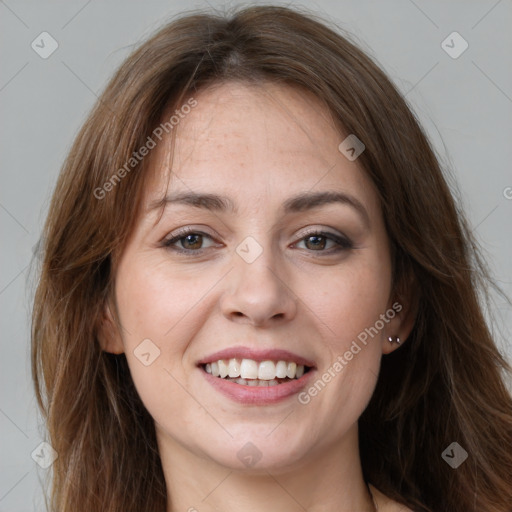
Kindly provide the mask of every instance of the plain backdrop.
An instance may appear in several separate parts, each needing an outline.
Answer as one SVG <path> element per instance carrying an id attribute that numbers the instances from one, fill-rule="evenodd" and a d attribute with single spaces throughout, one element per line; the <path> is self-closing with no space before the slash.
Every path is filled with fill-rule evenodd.
<path id="1" fill-rule="evenodd" d="M 0 395 L 0 512 L 44 511 L 40 483 L 49 471 L 39 467 L 30 456 L 45 437 L 36 407 L 30 374 L 29 325 L 32 288 L 29 267 L 60 167 L 77 131 L 111 75 L 136 44 L 184 9 L 240 5 L 212 1 L 184 4 L 175 0 L 126 1 L 118 0 L 4 1 L 0 1 L 1 74 L 0 79 L 1 161 L 0 223 L 2 242 L 0 273 L 1 348 Z M 512 5 L 508 0 L 441 1 L 411 0 L 374 1 L 366 0 L 306 0 L 300 4 L 348 30 L 363 49 L 376 59 L 403 93 L 427 131 L 444 166 L 452 176 L 474 233 L 484 248 L 494 276 L 505 292 L 512 297 L 511 233 L 512 205 L 512 68 L 510 64 Z M 493 312 L 504 335 L 497 340 L 504 354 L 512 360 L 510 338 L 512 314 L 504 299 L 497 299 Z M 40 41 L 40 33 L 47 32 L 58 44 L 57 50 L 45 60 L 32 48 L 32 41 Z M 442 43 L 448 36 L 452 56 L 443 49 Z M 467 43 L 469 47 L 459 56 L 453 58 Z"/>

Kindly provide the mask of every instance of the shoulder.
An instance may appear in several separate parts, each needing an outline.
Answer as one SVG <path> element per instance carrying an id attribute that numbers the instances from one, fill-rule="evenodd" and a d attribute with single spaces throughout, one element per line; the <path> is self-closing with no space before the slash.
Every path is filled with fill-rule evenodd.
<path id="1" fill-rule="evenodd" d="M 406 506 L 399 503 L 391 499 L 385 495 L 372 485 L 372 484 L 368 484 L 375 501 L 378 508 L 378 512 L 414 512 Z"/>

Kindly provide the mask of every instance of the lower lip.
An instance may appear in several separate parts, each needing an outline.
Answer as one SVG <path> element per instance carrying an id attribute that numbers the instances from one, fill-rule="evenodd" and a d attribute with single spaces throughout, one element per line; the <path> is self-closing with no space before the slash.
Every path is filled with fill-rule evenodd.
<path id="1" fill-rule="evenodd" d="M 202 369 L 200 369 L 206 380 L 217 390 L 225 396 L 239 403 L 254 405 L 262 405 L 273 404 L 284 400 L 300 392 L 307 384 L 315 372 L 312 368 L 299 379 L 296 379 L 273 386 L 251 386 L 243 385 L 221 378 L 213 376 Z"/>

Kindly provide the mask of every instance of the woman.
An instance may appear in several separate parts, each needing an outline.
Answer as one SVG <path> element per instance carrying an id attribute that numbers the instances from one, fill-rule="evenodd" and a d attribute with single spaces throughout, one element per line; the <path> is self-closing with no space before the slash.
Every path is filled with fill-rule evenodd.
<path id="1" fill-rule="evenodd" d="M 38 402 L 47 418 L 49 441 L 59 455 L 54 463 L 50 510 L 124 511 L 233 510 L 410 511 L 508 511 L 512 502 L 512 401 L 503 376 L 511 370 L 492 339 L 478 299 L 488 278 L 462 214 L 458 211 L 430 145 L 406 103 L 380 69 L 352 43 L 315 18 L 285 7 L 250 7 L 226 17 L 201 14 L 187 15 L 165 26 L 126 60 L 106 89 L 77 138 L 58 180 L 44 232 L 45 252 L 33 313 L 32 364 Z"/>

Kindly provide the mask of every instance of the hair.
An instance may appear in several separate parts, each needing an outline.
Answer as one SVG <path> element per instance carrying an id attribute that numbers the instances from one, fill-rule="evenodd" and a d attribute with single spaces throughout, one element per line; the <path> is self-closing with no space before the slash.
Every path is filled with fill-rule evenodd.
<path id="1" fill-rule="evenodd" d="M 496 345 L 484 312 L 493 283 L 476 242 L 442 172 L 439 161 L 415 115 L 385 73 L 338 28 L 310 13 L 278 6 L 252 6 L 226 14 L 193 11 L 173 20 L 133 51 L 111 79 L 74 141 L 56 184 L 42 236 L 43 250 L 32 314 L 32 373 L 37 400 L 48 429 L 49 442 L 59 454 L 52 467 L 52 481 L 47 506 L 51 511 L 165 512 L 168 498 L 153 423 L 134 386 L 125 355 L 103 352 L 98 339 L 98 322 L 113 294 L 116 259 L 134 228 L 150 174 L 149 159 L 142 159 L 100 199 L 98 194 L 152 134 L 168 108 L 179 108 L 184 99 L 211 85 L 233 80 L 255 84 L 274 83 L 299 87 L 314 94 L 325 105 L 342 133 L 355 135 L 367 146 L 357 161 L 375 184 L 392 249 L 394 296 L 413 298 L 416 320 L 406 344 L 383 358 L 375 391 L 359 422 L 359 446 L 364 478 L 389 497 L 419 512 L 466 511 L 506 512 L 511 510 L 512 438 L 512 398 L 505 381 L 512 369 Z M 455 440 L 470 454 L 466 462 L 453 470 L 440 455 Z"/>

